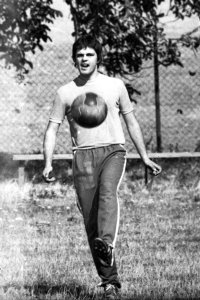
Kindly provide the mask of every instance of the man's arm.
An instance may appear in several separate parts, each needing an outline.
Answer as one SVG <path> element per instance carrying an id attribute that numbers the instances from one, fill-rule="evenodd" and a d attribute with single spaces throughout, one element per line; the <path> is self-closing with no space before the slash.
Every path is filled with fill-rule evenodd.
<path id="1" fill-rule="evenodd" d="M 53 122 L 50 121 L 48 125 L 45 133 L 43 147 L 44 155 L 45 167 L 43 173 L 44 178 L 48 181 L 53 181 L 56 179 L 54 178 L 49 178 L 49 175 L 52 170 L 53 170 L 52 166 L 52 162 L 53 154 L 55 146 L 57 133 L 59 128 L 60 124 Z"/>
<path id="2" fill-rule="evenodd" d="M 143 135 L 139 124 L 135 117 L 133 112 L 130 112 L 130 113 L 123 115 L 129 134 L 141 158 L 146 166 L 152 171 L 153 175 L 158 175 L 161 171 L 162 170 L 161 167 L 149 159 L 149 158 L 147 154 L 146 149 L 144 142 Z"/>

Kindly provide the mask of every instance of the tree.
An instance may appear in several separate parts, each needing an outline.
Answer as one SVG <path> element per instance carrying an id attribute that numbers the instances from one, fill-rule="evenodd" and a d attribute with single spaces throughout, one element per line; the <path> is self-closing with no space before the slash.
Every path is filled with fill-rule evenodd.
<path id="1" fill-rule="evenodd" d="M 173 0 L 171 3 L 170 9 L 174 14 L 177 19 L 183 19 L 186 17 L 190 17 L 193 15 L 197 15 L 200 19 L 200 1 L 198 0 L 178 0 L 180 1 Z M 189 32 L 181 36 L 180 41 L 182 44 L 182 45 L 190 48 L 195 51 L 197 50 L 200 44 L 200 40 L 199 37 L 192 37 L 192 34 L 197 31 L 198 31 L 198 27 L 191 32 Z"/>
<path id="2" fill-rule="evenodd" d="M 27 59 L 27 54 L 30 50 L 34 54 L 37 47 L 41 50 L 43 50 L 42 42 L 47 42 L 51 38 L 47 35 L 50 30 L 47 24 L 52 23 L 55 18 L 63 15 L 57 10 L 51 8 L 52 0 L 1 0 L 0 5 L 0 59 L 4 60 L 6 69 L 12 66 L 16 67 L 19 75 L 23 76 L 23 74 L 28 72 L 28 69 L 33 67 L 32 62 Z"/>
<path id="3" fill-rule="evenodd" d="M 95 1 L 89 0 L 78 0 L 74 1 L 70 0 L 65 1 L 70 6 L 75 28 L 74 36 L 77 37 L 81 34 L 86 33 L 90 33 L 102 40 L 103 46 L 105 51 L 104 64 L 109 75 L 114 75 L 118 74 L 124 76 L 140 71 L 143 61 L 153 58 L 154 46 L 154 37 L 156 34 L 158 41 L 158 49 L 159 63 L 167 66 L 172 63 L 176 64 L 180 64 L 179 53 L 176 43 L 167 40 L 164 35 L 163 28 L 157 26 L 160 17 L 157 13 L 157 1 L 153 0 L 108 0 L 99 0 Z M 165 0 L 160 0 L 158 3 L 159 4 Z"/>
<path id="4" fill-rule="evenodd" d="M 194 14 L 197 14 L 200 18 L 200 1 L 198 0 L 171 0 L 170 3 L 170 9 L 178 19 L 184 19 L 185 16 L 190 17 Z"/>
<path id="5" fill-rule="evenodd" d="M 181 54 L 178 45 L 177 41 L 168 40 L 165 36 L 162 26 L 159 26 L 159 21 L 162 16 L 157 13 L 158 5 L 166 0 L 95 0 L 65 0 L 70 7 L 75 30 L 73 36 L 76 38 L 84 33 L 90 33 L 96 37 L 101 39 L 105 53 L 103 62 L 107 72 L 110 75 L 120 75 L 123 77 L 139 72 L 141 69 L 144 61 L 153 59 L 155 50 L 155 37 L 159 65 L 168 66 L 172 64 L 176 64 L 183 66 L 180 58 Z M 194 14 L 200 15 L 200 0 L 170 0 L 170 9 L 177 19 Z M 183 36 L 181 40 L 183 45 L 196 49 L 199 45 L 199 41 L 197 38 L 193 39 L 188 36 Z"/>

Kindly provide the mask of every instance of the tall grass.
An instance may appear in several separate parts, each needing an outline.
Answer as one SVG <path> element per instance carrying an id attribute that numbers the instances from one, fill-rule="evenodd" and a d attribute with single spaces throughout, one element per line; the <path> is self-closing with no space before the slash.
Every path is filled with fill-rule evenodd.
<path id="1" fill-rule="evenodd" d="M 35 299 L 65 299 L 69 300 L 78 299 L 102 299 L 103 291 L 97 287 L 99 280 L 91 257 L 81 216 L 76 206 L 76 195 L 72 184 L 62 184 L 58 182 L 51 184 L 27 182 L 22 188 L 15 181 L 3 181 L 0 186 L 0 299 L 16 300 Z M 177 167 L 166 169 L 161 177 L 154 180 L 153 184 L 149 189 L 145 187 L 143 179 L 135 177 L 137 172 L 131 169 L 126 174 L 119 192 L 121 211 L 120 229 L 117 243 L 116 256 L 122 287 L 120 298 L 125 300 L 136 299 L 196 299 L 200 298 L 200 205 L 198 193 L 199 187 L 193 183 L 198 181 L 197 165 L 192 164 L 188 174 L 186 166 L 183 174 L 184 165 L 181 170 Z M 195 171 L 195 177 L 191 177 Z"/>

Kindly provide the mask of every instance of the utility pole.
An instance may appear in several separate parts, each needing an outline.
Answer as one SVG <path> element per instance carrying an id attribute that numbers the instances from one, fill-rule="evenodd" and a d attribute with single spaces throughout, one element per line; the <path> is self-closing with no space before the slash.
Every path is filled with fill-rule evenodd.
<path id="1" fill-rule="evenodd" d="M 157 26 L 155 26 L 154 41 L 154 80 L 155 98 L 156 117 L 156 129 L 157 147 L 157 152 L 161 152 L 162 150 L 161 128 L 161 122 L 160 103 L 160 96 L 159 77 L 159 65 L 158 58 L 157 39 Z"/>

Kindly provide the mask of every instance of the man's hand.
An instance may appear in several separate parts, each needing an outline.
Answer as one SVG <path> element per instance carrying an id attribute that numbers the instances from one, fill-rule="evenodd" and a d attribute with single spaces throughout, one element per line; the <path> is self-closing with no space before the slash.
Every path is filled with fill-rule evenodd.
<path id="1" fill-rule="evenodd" d="M 45 169 L 43 171 L 43 178 L 44 178 L 46 182 L 51 183 L 49 182 L 53 182 L 57 179 L 53 176 L 52 177 L 52 173 L 53 169 L 52 166 L 48 166 L 50 167 L 45 167 Z"/>
<path id="2" fill-rule="evenodd" d="M 161 173 L 162 169 L 161 166 L 160 166 L 151 160 L 149 158 L 148 160 L 144 162 L 146 167 L 149 169 L 150 169 L 151 172 L 149 173 L 152 175 L 157 176 Z"/>

